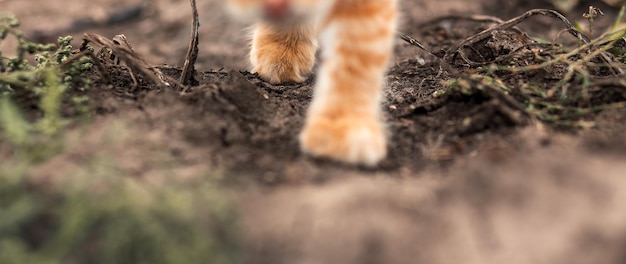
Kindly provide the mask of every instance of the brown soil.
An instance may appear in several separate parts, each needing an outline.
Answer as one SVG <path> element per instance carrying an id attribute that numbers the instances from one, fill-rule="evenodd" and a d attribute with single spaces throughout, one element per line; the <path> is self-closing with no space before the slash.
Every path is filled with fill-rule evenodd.
<path id="1" fill-rule="evenodd" d="M 80 160 L 106 152 L 131 176 L 152 181 L 163 175 L 185 177 L 218 174 L 240 202 L 247 263 L 490 263 L 625 263 L 626 255 L 626 109 L 608 110 L 582 118 L 596 125 L 586 130 L 556 128 L 528 118 L 515 118 L 492 94 L 479 92 L 467 95 L 457 90 L 438 97 L 438 92 L 448 89 L 447 80 L 458 78 L 465 69 L 446 66 L 437 58 L 398 40 L 396 60 L 389 71 L 384 107 L 390 134 L 389 156 L 376 168 L 361 168 L 301 155 L 296 139 L 311 97 L 315 75 L 303 84 L 271 85 L 246 71 L 245 27 L 224 17 L 218 1 L 198 1 L 201 14 L 201 44 L 196 79 L 201 83 L 182 96 L 176 91 L 158 89 L 141 78 L 135 88 L 125 66 L 109 67 L 107 79 L 94 72 L 95 84 L 88 92 L 94 111 L 93 123 L 63 154 L 33 169 L 33 174 L 51 176 L 80 165 Z M 142 1 L 76 0 L 44 1 L 36 5 L 20 0 L 0 0 L 2 11 L 17 14 L 29 36 L 43 40 L 60 34 L 94 32 L 109 36 L 125 34 L 137 52 L 153 63 L 182 64 L 188 41 L 190 19 L 187 1 L 166 0 Z M 551 7 L 546 1 L 479 1 L 475 0 L 407 1 L 402 1 L 403 10 L 402 31 L 418 39 L 434 51 L 443 50 L 486 27 L 482 23 L 431 22 L 452 14 L 485 14 L 507 19 L 533 8 Z M 472 60 L 497 60 L 523 44 L 523 39 L 501 31 L 475 48 L 481 55 Z M 520 28 L 535 38 L 552 39 L 564 27 L 558 21 L 539 16 L 521 24 Z M 603 8 L 605 15 L 596 22 L 597 31 L 614 21 L 618 9 L 597 1 L 583 1 L 567 17 L 585 24 L 580 16 L 589 4 Z M 535 75 L 502 75 L 503 80 L 511 85 L 529 82 L 551 85 L 564 73 L 557 68 Z M 136 8 L 141 11 L 118 22 L 99 20 L 85 21 L 86 17 L 106 17 L 108 12 Z M 105 130 L 121 126 L 111 133 L 123 133 L 124 140 L 113 148 Z M 604 94 L 603 102 L 625 101 L 623 91 Z M 177 67 L 162 66 L 163 73 L 176 77 L 181 73 Z M 575 39 L 564 35 L 559 40 L 575 43 Z"/>

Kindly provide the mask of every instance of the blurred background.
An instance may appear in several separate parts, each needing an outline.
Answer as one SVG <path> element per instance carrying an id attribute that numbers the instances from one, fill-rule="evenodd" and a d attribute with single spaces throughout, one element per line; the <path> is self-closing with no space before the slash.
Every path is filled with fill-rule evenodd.
<path id="1" fill-rule="evenodd" d="M 582 263 L 626 263 L 626 188 L 623 130 L 613 124 L 626 124 L 624 111 L 605 116 L 600 127 L 617 129 L 613 136 L 581 141 L 568 134 L 549 135 L 541 125 L 519 128 L 512 137 L 506 129 L 499 138 L 487 133 L 476 136 L 485 139 L 478 149 L 490 155 L 463 154 L 456 163 L 439 171 L 398 169 L 393 177 L 384 176 L 387 171 L 372 172 L 326 164 L 326 170 L 303 158 L 278 169 L 291 177 L 283 185 L 267 188 L 252 178 L 238 186 L 220 185 L 226 179 L 238 178 L 236 172 L 222 170 L 222 156 L 214 160 L 213 144 L 223 146 L 221 139 L 187 136 L 205 133 L 207 127 L 230 126 L 214 123 L 233 121 L 211 108 L 211 93 L 195 93 L 191 99 L 170 91 L 148 92 L 128 98 L 109 87 L 89 90 L 97 116 L 86 129 L 74 123 L 62 133 L 66 147 L 39 164 L 20 158 L 19 148 L 0 140 L 0 263 L 324 263 Z M 75 48 L 86 31 L 110 37 L 123 33 L 135 50 L 154 65 L 182 66 L 191 32 L 191 12 L 188 0 L 0 0 L 0 13 L 11 13 L 21 21 L 21 29 L 32 41 L 55 43 L 58 36 L 73 35 Z M 587 24 L 582 15 L 593 4 L 607 14 L 596 22 L 599 29 L 614 22 L 623 0 L 511 0 L 401 0 L 401 31 L 422 40 L 422 24 L 445 15 L 488 15 L 508 19 L 535 8 L 556 8 L 588 33 Z M 224 69 L 247 69 L 247 25 L 232 20 L 224 11 L 223 0 L 197 0 L 200 17 L 200 50 L 196 70 Z M 548 39 L 562 31 L 563 25 L 554 19 L 535 17 L 519 26 Z M 281 155 L 265 159 L 238 153 L 238 148 L 230 148 L 231 162 L 259 162 L 273 169 Z M 425 55 L 420 50 L 398 41 L 396 61 Z M 18 112 L 5 102 L 0 109 L 0 119 L 17 120 Z M 11 37 L 0 43 L 1 55 L 10 57 L 17 44 Z M 344 176 L 320 181 L 304 178 L 306 174 L 336 173 Z M 46 145 L 35 139 L 26 151 L 37 152 Z M 27 110 L 37 107 L 17 100 Z M 293 97 L 308 99 L 305 94 Z M 29 96 L 25 102 L 37 101 Z"/>
<path id="2" fill-rule="evenodd" d="M 40 1 L 36 0 L 1 0 L 0 5 L 0 12 L 14 14 L 22 23 L 21 29 L 33 39 L 40 41 L 56 41 L 57 36 L 70 34 L 76 37 L 74 43 L 79 44 L 83 32 L 99 33 L 109 38 L 119 34 L 125 34 L 134 49 L 154 64 L 182 65 L 188 44 L 191 27 L 191 11 L 189 1 L 181 0 L 97 0 L 93 1 L 69 0 Z M 232 23 L 224 12 L 220 1 L 210 0 L 197 2 L 200 15 L 201 52 L 197 68 L 236 67 L 244 67 L 244 64 L 239 64 L 233 58 L 243 58 L 246 48 L 244 39 L 246 35 L 243 25 Z M 6 48 L 2 50 L 14 50 Z"/>

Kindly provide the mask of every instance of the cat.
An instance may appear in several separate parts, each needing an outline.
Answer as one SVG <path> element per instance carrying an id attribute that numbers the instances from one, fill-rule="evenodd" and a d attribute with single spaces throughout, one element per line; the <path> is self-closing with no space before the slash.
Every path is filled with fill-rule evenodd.
<path id="1" fill-rule="evenodd" d="M 303 82 L 314 66 L 318 39 L 321 45 L 321 63 L 317 78 L 312 102 L 308 109 L 304 126 L 299 138 L 302 151 L 316 157 L 323 157 L 354 164 L 373 166 L 385 158 L 387 151 L 387 137 L 380 104 L 385 83 L 385 74 L 392 55 L 397 15 L 396 0 L 228 0 L 228 9 L 237 17 L 255 21 L 250 56 L 252 68 L 261 78 L 274 84 L 288 82 Z"/>

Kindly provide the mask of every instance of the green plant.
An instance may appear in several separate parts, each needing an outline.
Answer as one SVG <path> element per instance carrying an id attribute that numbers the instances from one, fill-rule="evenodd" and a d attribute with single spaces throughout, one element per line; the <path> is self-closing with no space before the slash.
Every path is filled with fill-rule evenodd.
<path id="1" fill-rule="evenodd" d="M 70 60 L 72 54 L 71 37 L 60 37 L 57 45 L 44 45 L 31 42 L 17 29 L 19 22 L 10 15 L 0 14 L 0 42 L 9 36 L 13 36 L 19 43 L 14 57 L 5 58 L 0 50 L 0 107 L 3 111 L 0 115 L 0 126 L 2 138 L 14 145 L 16 151 L 22 158 L 36 161 L 45 159 L 60 151 L 61 142 L 59 137 L 67 123 L 62 116 L 62 110 L 65 102 L 76 102 L 81 106 L 86 103 L 85 96 L 78 93 L 67 96 L 69 88 L 84 89 L 89 86 L 89 80 L 86 75 L 92 66 L 91 58 L 86 57 Z M 28 102 L 32 98 L 36 98 L 37 102 L 33 102 L 40 117 L 35 119 L 27 119 L 12 101 L 17 100 Z M 29 62 L 26 54 L 34 54 L 35 64 Z"/>
<path id="2" fill-rule="evenodd" d="M 154 186 L 123 175 L 114 165 L 107 164 L 107 160 L 96 158 L 77 171 L 68 171 L 65 179 L 57 186 L 32 186 L 21 172 L 3 170 L 0 174 L 0 263 L 225 263 L 238 263 L 238 250 L 236 236 L 236 214 L 227 196 L 209 181 L 201 179 L 187 182 L 170 183 L 163 186 Z"/>
<path id="3" fill-rule="evenodd" d="M 33 168 L 50 161 L 53 157 L 66 154 L 69 141 L 76 141 L 70 125 L 76 120 L 63 114 L 65 108 L 85 99 L 81 92 L 89 87 L 88 72 L 92 64 L 89 57 L 76 57 L 72 52 L 71 37 L 59 38 L 58 45 L 41 45 L 29 42 L 17 28 L 19 24 L 15 18 L 0 14 L 0 41 L 12 35 L 20 43 L 15 57 L 4 58 L 0 50 L 0 158 L 0 264 L 42 263 L 238 263 L 238 250 L 236 236 L 236 212 L 227 195 L 208 177 L 199 177 L 195 180 L 173 181 L 160 185 L 154 185 L 128 176 L 128 172 L 113 161 L 117 154 L 105 148 L 115 144 L 109 141 L 91 156 L 81 158 L 80 166 L 74 167 L 52 166 L 51 175 L 42 182 L 33 178 Z M 119 134 L 115 133 L 116 144 L 125 145 Z M 157 160 L 155 164 L 177 162 L 174 160 Z M 34 63 L 30 62 L 28 56 L 34 53 Z"/>
<path id="4" fill-rule="evenodd" d="M 464 95 L 479 93 L 485 94 L 499 101 L 503 112 L 520 112 L 531 118 L 562 128 L 583 127 L 593 126 L 593 122 L 587 121 L 584 117 L 607 109 L 626 108 L 626 82 L 623 77 L 626 70 L 624 63 L 625 53 L 623 46 L 626 27 L 623 21 L 624 8 L 622 8 L 615 22 L 611 27 L 597 37 L 569 51 L 561 49 L 550 49 L 551 46 L 562 46 L 556 43 L 546 43 L 536 44 L 538 48 L 518 49 L 504 65 L 494 63 L 478 67 L 447 83 L 453 89 L 449 92 L 458 92 Z M 539 83 L 527 81 L 529 76 L 544 76 L 551 73 L 551 80 Z M 586 15 L 590 24 L 594 22 L 592 17 L 602 13 L 598 9 L 590 8 L 592 15 Z M 513 77 L 524 76 L 521 80 Z M 509 115 L 514 119 L 514 115 Z"/>

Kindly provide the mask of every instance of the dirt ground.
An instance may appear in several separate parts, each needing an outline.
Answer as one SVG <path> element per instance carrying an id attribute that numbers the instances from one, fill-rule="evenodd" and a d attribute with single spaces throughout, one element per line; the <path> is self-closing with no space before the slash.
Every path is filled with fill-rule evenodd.
<path id="1" fill-rule="evenodd" d="M 389 71 L 384 106 L 390 137 L 389 155 L 377 168 L 360 168 L 301 155 L 296 139 L 311 97 L 315 75 L 303 84 L 271 85 L 246 71 L 246 26 L 227 18 L 218 0 L 198 1 L 201 16 L 200 47 L 196 79 L 201 83 L 184 95 L 168 90 L 158 90 L 142 79 L 136 88 L 124 67 L 109 67 L 110 84 L 101 80 L 88 93 L 94 110 L 92 122 L 75 141 L 68 143 L 68 151 L 31 170 L 34 176 L 54 177 L 81 166 L 86 157 L 108 154 L 127 175 L 153 183 L 165 177 L 218 177 L 237 199 L 240 208 L 245 263 L 626 263 L 626 109 L 619 108 L 583 117 L 591 126 L 585 129 L 562 129 L 529 118 L 518 119 L 486 94 L 437 96 L 458 74 L 442 66 L 441 60 L 398 39 L 395 61 Z M 135 50 L 153 64 L 163 64 L 164 73 L 177 77 L 187 49 L 190 29 L 190 11 L 186 0 L 93 0 L 36 1 L 30 0 L 0 0 L 0 12 L 14 13 L 23 23 L 21 29 L 34 39 L 47 41 L 59 35 L 73 34 L 78 44 L 83 32 L 94 32 L 109 37 L 124 33 Z M 506 20 L 534 8 L 553 8 L 548 1 L 401 0 L 403 18 L 401 31 L 414 37 L 435 51 L 446 49 L 486 26 L 480 23 L 433 21 L 451 15 L 492 15 Z M 553 19 L 538 16 L 520 24 L 520 28 L 534 38 L 553 39 L 564 27 Z M 581 15 L 590 4 L 601 8 L 606 15 L 597 20 L 596 31 L 611 25 L 620 9 L 600 1 L 582 1 L 565 16 L 586 26 Z M 505 78 L 512 85 L 530 82 L 555 83 L 562 72 L 548 72 L 539 76 L 512 75 Z M 502 49 L 523 45 L 523 40 L 503 34 L 493 44 Z M 607 102 L 625 101 L 624 91 L 606 94 Z M 575 43 L 576 39 L 563 33 L 558 40 Z"/>

